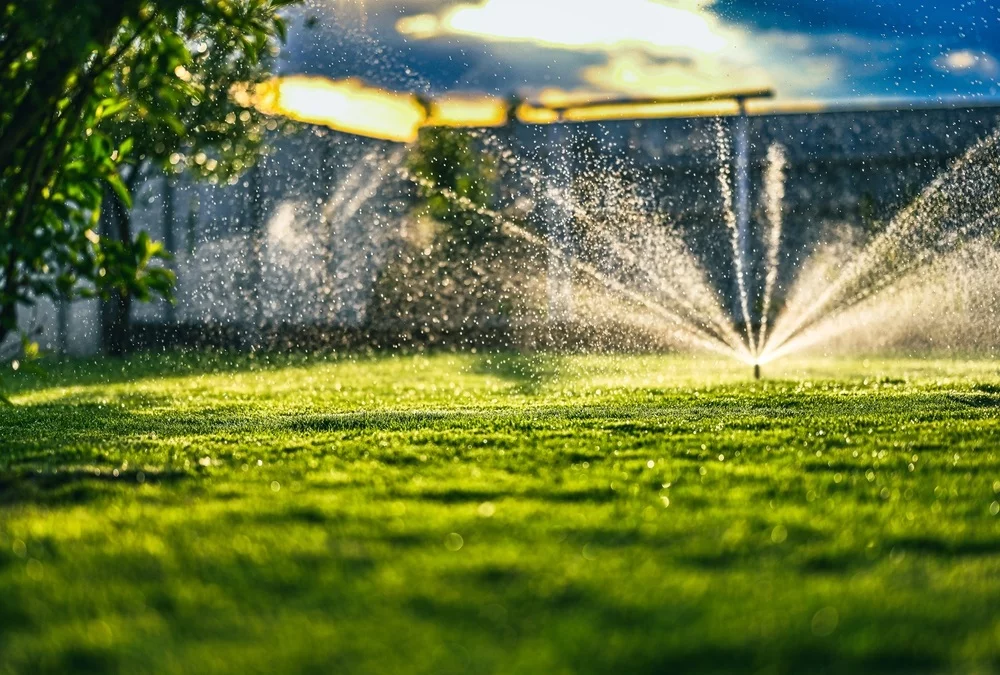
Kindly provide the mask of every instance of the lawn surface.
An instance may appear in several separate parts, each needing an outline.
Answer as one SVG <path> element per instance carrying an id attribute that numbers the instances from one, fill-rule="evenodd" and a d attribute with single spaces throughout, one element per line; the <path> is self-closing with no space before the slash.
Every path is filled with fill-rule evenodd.
<path id="1" fill-rule="evenodd" d="M 50 365 L 46 376 L 20 374 L 12 383 L 15 408 L 0 408 L 0 672 L 340 673 L 855 672 L 1000 672 L 1000 373 L 989 361 L 818 361 L 777 366 L 754 384 L 739 365 L 668 357 L 523 357 L 472 355 L 250 359 L 201 354 Z"/>

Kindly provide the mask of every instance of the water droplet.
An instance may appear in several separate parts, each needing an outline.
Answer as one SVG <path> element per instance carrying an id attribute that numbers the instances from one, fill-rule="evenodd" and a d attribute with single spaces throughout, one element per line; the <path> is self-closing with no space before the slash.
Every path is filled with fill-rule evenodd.
<path id="1" fill-rule="evenodd" d="M 825 637 L 831 635 L 836 629 L 839 623 L 839 614 L 835 608 L 831 607 L 825 607 L 816 612 L 813 617 L 811 623 L 811 627 L 813 634 L 819 637 Z"/>
<path id="2" fill-rule="evenodd" d="M 775 526 L 772 530 L 771 535 L 771 541 L 777 544 L 780 544 L 786 541 L 788 534 L 786 527 L 780 524 Z"/>

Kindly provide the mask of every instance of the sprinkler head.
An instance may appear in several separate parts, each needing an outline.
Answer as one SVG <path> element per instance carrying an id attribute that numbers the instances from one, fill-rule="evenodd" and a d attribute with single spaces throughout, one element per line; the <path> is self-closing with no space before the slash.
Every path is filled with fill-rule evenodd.
<path id="1" fill-rule="evenodd" d="M 760 380 L 761 378 L 761 368 L 759 363 L 755 363 L 754 366 L 754 379 L 756 380 Z"/>

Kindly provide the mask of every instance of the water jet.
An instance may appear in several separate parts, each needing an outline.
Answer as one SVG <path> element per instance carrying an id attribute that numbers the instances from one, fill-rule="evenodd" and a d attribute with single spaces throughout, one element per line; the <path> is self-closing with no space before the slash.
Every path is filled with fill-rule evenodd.
<path id="1" fill-rule="evenodd" d="M 969 149 L 880 231 L 865 236 L 826 233 L 810 248 L 784 236 L 786 182 L 791 172 L 787 146 L 771 143 L 763 160 L 762 217 L 755 228 L 749 227 L 749 164 L 744 108 L 729 129 L 718 121 L 706 139 L 716 155 L 720 229 L 727 233 L 714 268 L 692 243 L 685 228 L 666 216 L 650 193 L 641 166 L 595 163 L 592 156 L 572 150 L 565 115 L 556 110 L 536 156 L 524 155 L 515 144 L 505 152 L 514 174 L 528 177 L 520 186 L 524 200 L 536 208 L 536 221 L 508 209 L 478 206 L 432 182 L 401 171 L 401 175 L 489 218 L 504 236 L 520 240 L 543 264 L 539 314 L 524 313 L 526 321 L 554 322 L 571 330 L 620 321 L 621 344 L 647 349 L 650 345 L 630 342 L 629 326 L 655 329 L 672 350 L 714 352 L 752 366 L 754 380 L 762 379 L 762 366 L 876 322 L 883 299 L 891 305 L 893 294 L 912 291 L 936 263 L 992 233 L 1000 213 L 1000 197 L 980 189 L 1000 182 L 1000 132 L 995 132 Z M 581 129 L 573 129 L 583 145 L 601 142 Z M 801 269 L 792 274 L 779 274 L 782 265 L 793 262 Z M 728 272 L 719 262 L 732 264 Z"/>

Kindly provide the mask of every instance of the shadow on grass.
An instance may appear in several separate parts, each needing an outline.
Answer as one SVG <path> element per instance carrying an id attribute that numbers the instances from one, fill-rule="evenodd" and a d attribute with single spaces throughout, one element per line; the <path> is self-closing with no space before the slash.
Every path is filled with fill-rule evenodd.
<path id="1" fill-rule="evenodd" d="M 297 417 L 288 421 L 285 426 L 292 431 L 308 433 L 313 432 L 380 431 L 404 431 L 443 425 L 448 426 L 457 422 L 481 420 L 499 414 L 479 409 L 468 410 L 439 410 L 387 411 L 348 413 L 340 413 L 325 415 L 310 415 Z"/>
<path id="2" fill-rule="evenodd" d="M 447 504 L 479 503 L 489 501 L 498 501 L 505 498 L 512 498 L 562 504 L 607 503 L 620 498 L 619 494 L 606 487 L 594 488 L 554 489 L 532 489 L 525 491 L 481 489 L 468 489 L 456 488 L 441 490 L 427 490 L 398 492 L 397 497 Z"/>
<path id="3" fill-rule="evenodd" d="M 158 416 L 130 412 L 114 406 L 87 403 L 83 404 L 51 404 L 0 409 L 0 505 L 21 504 L 71 505 L 85 503 L 119 486 L 175 482 L 191 476 L 185 472 L 143 467 L 118 468 L 115 476 L 115 466 L 121 463 L 120 452 L 133 453 L 138 447 L 213 429 L 213 420 L 198 420 L 189 425 L 180 420 L 165 422 Z M 109 446 L 111 437 L 120 441 Z"/>
<path id="4" fill-rule="evenodd" d="M 669 420 L 674 423 L 685 415 L 698 415 L 697 411 L 680 404 L 662 405 L 612 406 L 604 405 L 558 405 L 531 407 L 466 408 L 431 410 L 391 410 L 303 415 L 288 418 L 283 426 L 288 430 L 301 433 L 324 432 L 404 431 L 432 428 L 473 428 L 488 424 L 505 423 L 518 428 L 528 428 L 542 421 L 565 423 L 598 422 L 609 425 L 613 423 L 617 431 L 619 426 L 631 424 L 633 420 Z M 642 429 L 663 431 L 659 426 L 643 426 Z"/>
<path id="5" fill-rule="evenodd" d="M 330 353 L 272 353 L 257 355 L 234 351 L 193 350 L 189 351 L 177 350 L 166 352 L 142 352 L 123 357 L 98 356 L 81 359 L 44 359 L 38 363 L 40 373 L 21 373 L 7 379 L 8 393 L 15 396 L 55 387 L 68 386 L 81 387 L 127 383 L 156 378 L 270 371 L 336 361 L 349 357 L 353 361 L 378 361 L 384 357 L 366 352 L 353 352 L 340 356 Z"/>
<path id="6" fill-rule="evenodd" d="M 892 539 L 886 542 L 886 548 L 896 548 L 917 553 L 947 556 L 991 556 L 1000 553 L 1000 539 L 993 538 L 981 539 L 967 539 L 959 541 L 945 539 L 940 537 L 924 536 L 913 536 Z"/>
<path id="7" fill-rule="evenodd" d="M 478 374 L 495 376 L 512 383 L 516 394 L 531 395 L 539 393 L 544 387 L 558 377 L 563 367 L 564 358 L 558 355 L 537 353 L 533 354 L 500 353 L 483 355 L 477 362 L 472 371 Z"/>
<path id="8" fill-rule="evenodd" d="M 470 569 L 465 575 L 452 578 L 459 589 L 467 586 L 482 594 L 484 588 L 502 602 L 500 613 L 489 611 L 498 605 L 474 606 L 458 598 L 416 593 L 404 603 L 404 610 L 420 620 L 442 625 L 492 631 L 502 628 L 517 636 L 543 636 L 547 641 L 566 640 L 562 646 L 568 672 L 681 673 L 865 673 L 918 673 L 941 672 L 948 664 L 937 644 L 926 644 L 912 649 L 873 642 L 861 649 L 853 649 L 836 638 L 816 638 L 807 633 L 790 642 L 754 641 L 747 637 L 711 634 L 694 644 L 678 644 L 671 636 L 681 626 L 702 620 L 706 608 L 680 602 L 666 607 L 643 607 L 614 602 L 588 585 L 569 583 L 540 599 L 524 590 L 531 578 L 520 570 Z M 630 641 L 632 635 L 664 635 L 663 641 Z M 594 634 L 604 635 L 606 640 L 592 640 Z M 591 632 L 584 627 L 600 627 Z"/>
<path id="9" fill-rule="evenodd" d="M 142 470 L 136 469 L 118 470 L 117 475 L 109 470 L 79 467 L 67 467 L 52 469 L 34 469 L 24 468 L 14 471 L 0 472 L 0 505 L 14 505 L 33 504 L 53 506 L 58 505 L 75 505 L 89 502 L 98 497 L 107 494 L 110 489 L 125 486 L 137 486 L 147 483 L 152 484 L 175 483 L 191 476 L 185 472 L 165 470 Z"/>
<path id="10" fill-rule="evenodd" d="M 989 392 L 969 393 L 957 393 L 947 396 L 950 400 L 968 407 L 985 409 L 996 408 L 1000 408 L 1000 394 L 990 391 Z"/>
<path id="11" fill-rule="evenodd" d="M 95 446 L 106 446 L 110 439 L 128 440 L 155 435 L 159 440 L 240 430 L 254 426 L 253 421 L 235 413 L 231 407 L 204 408 L 192 413 L 163 415 L 161 411 L 141 408 L 126 408 L 86 400 L 0 408 L 0 469 L 7 465 L 28 460 L 51 463 L 60 461 L 60 448 L 91 441 Z M 75 451 L 69 459 L 78 462 L 80 457 Z M 145 399 L 155 407 L 156 399 Z"/>

